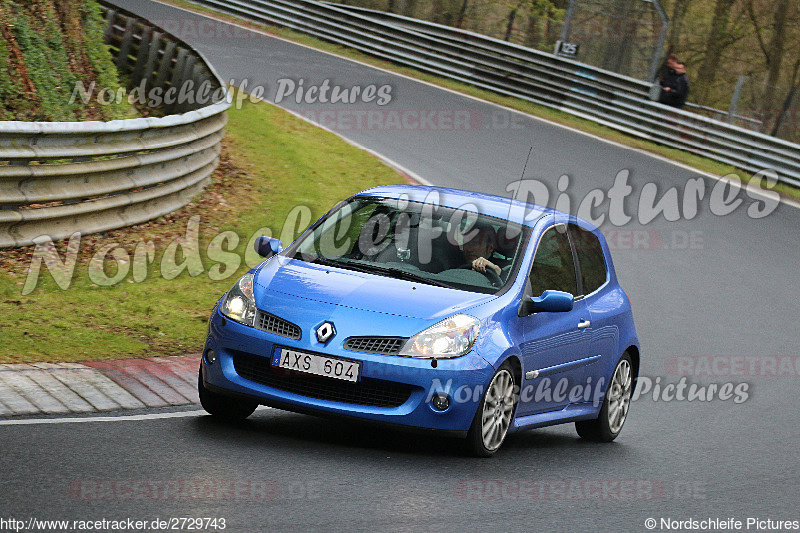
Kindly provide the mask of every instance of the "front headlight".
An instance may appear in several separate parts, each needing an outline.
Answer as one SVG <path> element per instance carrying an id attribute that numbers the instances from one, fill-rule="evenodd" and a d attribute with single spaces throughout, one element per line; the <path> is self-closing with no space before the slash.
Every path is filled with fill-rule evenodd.
<path id="1" fill-rule="evenodd" d="M 253 291 L 254 275 L 249 273 L 241 277 L 228 292 L 226 297 L 221 307 L 221 311 L 226 317 L 249 326 L 253 326 L 255 317 L 255 305 Z"/>
<path id="2" fill-rule="evenodd" d="M 402 348 L 400 355 L 405 356 L 424 358 L 450 358 L 462 356 L 471 350 L 479 334 L 480 324 L 479 320 L 471 316 L 458 314 L 444 320 L 411 337 Z"/>

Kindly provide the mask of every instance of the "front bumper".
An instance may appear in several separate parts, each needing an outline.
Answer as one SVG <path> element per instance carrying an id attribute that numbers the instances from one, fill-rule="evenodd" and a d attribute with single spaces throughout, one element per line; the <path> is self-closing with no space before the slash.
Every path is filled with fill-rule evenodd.
<path id="1" fill-rule="evenodd" d="M 356 352 L 343 349 L 344 335 L 322 346 L 311 334 L 295 340 L 256 329 L 225 318 L 216 308 L 211 317 L 202 363 L 203 381 L 209 389 L 218 393 L 252 398 L 262 404 L 293 411 L 323 415 L 339 415 L 416 428 L 462 433 L 468 430 L 484 391 L 495 369 L 484 359 L 473 352 L 459 358 L 438 360 L 436 369 L 432 367 L 431 360 Z M 271 366 L 272 354 L 280 347 L 361 362 L 360 382 L 354 383 L 322 377 L 313 377 L 296 373 L 289 375 Z M 439 393 L 449 396 L 449 406 L 444 412 L 434 408 L 430 400 Z M 212 365 L 205 356 L 210 349 L 216 353 L 216 360 Z"/>

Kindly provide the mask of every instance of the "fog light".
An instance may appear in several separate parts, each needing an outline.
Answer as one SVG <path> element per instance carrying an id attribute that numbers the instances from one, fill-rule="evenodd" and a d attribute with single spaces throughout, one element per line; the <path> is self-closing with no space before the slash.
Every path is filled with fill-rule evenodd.
<path id="1" fill-rule="evenodd" d="M 450 401 L 447 395 L 441 394 L 437 394 L 432 400 L 432 404 L 435 409 L 440 411 L 444 411 L 448 409 Z"/>
<path id="2" fill-rule="evenodd" d="M 217 355 L 213 349 L 210 349 L 206 351 L 205 357 L 208 364 L 213 364 L 215 363 L 217 359 Z"/>

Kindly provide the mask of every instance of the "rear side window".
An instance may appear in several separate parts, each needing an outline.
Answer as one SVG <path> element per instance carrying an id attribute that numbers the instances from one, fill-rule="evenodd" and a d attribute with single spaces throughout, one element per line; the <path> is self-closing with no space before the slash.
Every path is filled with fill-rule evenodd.
<path id="1" fill-rule="evenodd" d="M 595 291 L 606 281 L 607 275 L 607 270 L 601 245 L 597 236 L 593 233 L 570 223 L 570 230 L 576 250 L 581 275 L 583 294 L 587 295 Z"/>
<path id="2" fill-rule="evenodd" d="M 562 225 L 560 230 L 556 227 L 549 229 L 542 237 L 536 250 L 530 276 L 531 287 L 533 296 L 539 296 L 546 290 L 558 290 L 577 295 L 577 284 L 573 256 L 568 237 Z"/>

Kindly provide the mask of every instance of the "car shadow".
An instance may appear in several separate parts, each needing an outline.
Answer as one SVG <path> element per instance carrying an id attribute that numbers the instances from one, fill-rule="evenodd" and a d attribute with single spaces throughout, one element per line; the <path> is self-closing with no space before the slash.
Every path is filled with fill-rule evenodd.
<path id="1" fill-rule="evenodd" d="M 432 432 L 398 429 L 347 419 L 310 416 L 272 409 L 262 409 L 246 420 L 233 422 L 220 420 L 210 416 L 201 416 L 193 420 L 193 427 L 205 438 L 213 441 L 218 439 L 228 445 L 232 439 L 242 444 L 279 449 L 293 449 L 315 447 L 324 447 L 332 453 L 336 451 L 344 452 L 357 450 L 362 452 L 371 451 L 378 453 L 390 452 L 429 457 L 468 457 L 463 445 L 463 439 L 443 435 Z M 539 430 L 529 430 L 509 435 L 498 457 L 510 451 L 535 453 L 539 456 L 544 452 L 560 453 L 583 449 L 591 453 L 604 446 L 583 441 L 575 435 L 570 435 L 547 428 Z"/>

